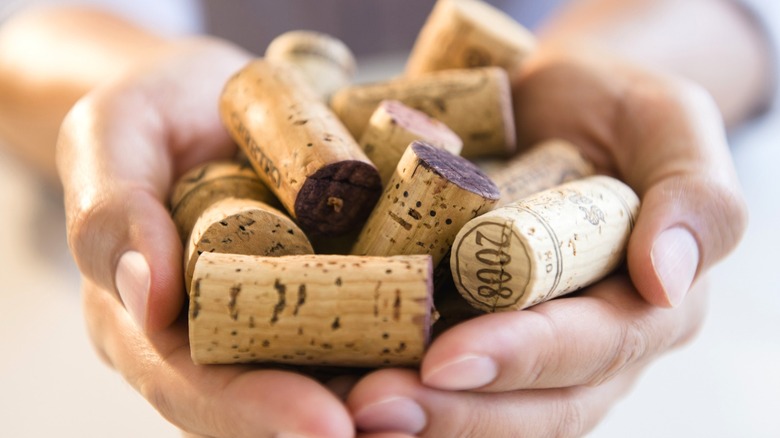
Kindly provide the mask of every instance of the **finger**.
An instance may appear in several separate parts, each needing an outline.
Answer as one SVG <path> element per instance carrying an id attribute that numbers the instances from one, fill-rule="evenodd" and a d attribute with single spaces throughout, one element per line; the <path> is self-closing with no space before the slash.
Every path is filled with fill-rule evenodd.
<path id="1" fill-rule="evenodd" d="M 706 296 L 704 286 L 697 284 L 698 289 L 680 309 L 666 309 L 651 305 L 639 296 L 626 277 L 616 276 L 594 285 L 578 296 L 551 301 L 523 311 L 505 312 L 481 316 L 454 327 L 435 340 L 424 358 L 421 368 L 422 382 L 431 387 L 450 390 L 508 391 L 531 388 L 556 388 L 580 385 L 599 385 L 639 361 L 648 360 L 691 338 L 703 322 Z"/>
<path id="2" fill-rule="evenodd" d="M 199 160 L 229 156 L 234 149 L 220 123 L 214 102 L 225 79 L 243 58 L 231 52 L 223 53 L 199 46 L 197 57 L 181 48 L 167 61 L 140 70 L 133 75 L 94 91 L 74 107 L 64 122 L 58 143 L 58 166 L 64 189 L 69 244 L 80 270 L 104 289 L 118 293 L 131 314 L 142 327 L 153 331 L 166 326 L 176 318 L 182 307 L 181 243 L 165 206 L 170 183 L 183 168 Z M 213 61 L 214 65 L 203 65 L 203 58 Z M 191 76 L 181 77 L 182 72 L 192 72 Z M 189 102 L 191 108 L 181 108 Z"/>
<path id="3" fill-rule="evenodd" d="M 623 126 L 633 126 L 617 132 L 624 144 L 643 145 L 624 167 L 623 173 L 642 196 L 642 206 L 628 246 L 628 266 L 632 279 L 644 297 L 653 304 L 674 307 L 682 302 L 695 278 L 730 252 L 740 239 L 746 226 L 746 211 L 718 112 L 711 98 L 698 88 L 678 83 L 665 96 L 655 90 L 638 90 L 628 96 L 621 122 Z M 666 113 L 667 117 L 659 117 L 658 113 Z"/>
<path id="4" fill-rule="evenodd" d="M 246 366 L 196 366 L 190 357 L 186 325 L 184 321 L 147 337 L 133 322 L 115 297 L 87 282 L 84 289 L 84 304 L 90 333 L 96 346 L 132 386 L 137 390 L 167 419 L 181 429 L 196 436 L 220 437 L 281 436 L 285 434 L 310 437 L 354 437 L 354 427 L 346 408 L 333 393 L 310 378 L 294 373 L 268 369 L 263 370 Z"/>
<path id="5" fill-rule="evenodd" d="M 642 205 L 628 248 L 629 271 L 642 296 L 652 304 L 669 307 L 679 305 L 695 278 L 731 251 L 740 239 L 746 225 L 746 211 L 730 156 L 721 118 L 711 98 L 695 85 L 609 59 L 601 54 L 562 54 L 552 49 L 548 54 L 537 57 L 514 81 L 514 98 L 518 129 L 524 142 L 531 143 L 551 137 L 564 137 L 579 145 L 602 172 L 612 174 L 628 182 L 642 198 Z"/>
<path id="6" fill-rule="evenodd" d="M 636 378 L 638 371 L 625 372 L 619 378 L 597 387 L 577 387 L 557 389 L 519 391 L 494 394 L 444 391 L 429 388 L 422 384 L 413 371 L 393 369 L 387 369 L 371 374 L 359 383 L 350 395 L 348 405 L 353 414 L 358 429 L 365 432 L 401 432 L 423 437 L 445 437 L 452 438 L 482 436 L 498 438 L 524 436 L 534 437 L 539 436 L 572 437 L 581 436 L 594 427 L 610 408 L 630 387 Z"/>
<path id="7" fill-rule="evenodd" d="M 411 435 L 400 433 L 390 432 L 388 433 L 380 433 L 358 434 L 357 437 L 360 438 L 415 438 Z"/>

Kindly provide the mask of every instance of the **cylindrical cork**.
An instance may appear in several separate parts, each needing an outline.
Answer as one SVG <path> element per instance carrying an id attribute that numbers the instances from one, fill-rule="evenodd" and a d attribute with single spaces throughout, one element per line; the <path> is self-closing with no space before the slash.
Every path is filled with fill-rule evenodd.
<path id="1" fill-rule="evenodd" d="M 397 100 L 428 115 L 450 127 L 463 141 L 462 156 L 469 158 L 484 156 L 507 156 L 516 150 L 516 136 L 509 82 L 506 71 L 497 66 L 471 69 L 459 69 L 436 72 L 412 78 L 398 78 L 387 81 L 346 87 L 335 93 L 330 105 L 356 139 L 362 136 L 373 113 L 382 100 Z"/>
<path id="2" fill-rule="evenodd" d="M 418 365 L 429 342 L 431 323 L 432 264 L 429 256 L 390 257 L 308 256 L 265 257 L 213 254 L 203 254 L 197 264 L 192 288 L 190 292 L 189 331 L 192 358 L 198 364 L 256 362 L 270 362 L 290 364 L 374 367 Z"/>
<path id="3" fill-rule="evenodd" d="M 290 218 L 280 211 L 261 202 L 246 199 L 226 198 L 214 203 L 203 212 L 194 225 L 185 252 L 185 284 L 189 290 L 194 269 L 200 255 L 211 252 L 233 254 L 272 256 L 310 254 L 314 252 L 311 244 L 306 236 Z"/>
<path id="4" fill-rule="evenodd" d="M 535 38 L 529 31 L 505 13 L 482 1 L 476 0 L 439 0 L 434 7 L 418 37 L 406 65 L 405 75 L 412 76 L 445 69 L 496 66 L 504 68 L 511 75 L 517 71 L 536 46 Z"/>
<path id="5" fill-rule="evenodd" d="M 462 149 L 463 144 L 460 138 L 449 128 L 444 124 L 415 109 L 409 107 L 398 101 L 386 100 L 381 102 L 372 115 L 367 126 L 360 139 L 359 143 L 369 158 L 377 166 L 383 186 L 386 186 L 404 152 L 413 141 L 420 140 L 428 144 L 445 149 L 455 155 L 459 155 Z"/>
<path id="6" fill-rule="evenodd" d="M 531 195 L 567 182 L 593 175 L 595 171 L 593 164 L 584 157 L 576 146 L 564 140 L 553 139 L 538 144 L 526 151 L 507 161 L 500 162 L 485 172 L 497 186 L 502 194 L 497 207 L 512 203 Z"/>
<path id="7" fill-rule="evenodd" d="M 361 232 L 351 252 L 356 255 L 386 256 L 416 254 L 431 254 L 435 267 L 449 250 L 458 231 L 470 220 L 492 209 L 499 199 L 499 191 L 490 179 L 468 160 L 422 142 L 416 141 L 409 146 L 399 162 L 397 169 Z"/>
<path id="8" fill-rule="evenodd" d="M 456 286 L 461 294 L 475 307 L 488 312 L 522 309 L 584 287 L 602 278 L 613 270 L 624 258 L 625 250 L 639 207 L 639 199 L 628 186 L 614 178 L 603 176 L 591 176 L 541 192 L 483 215 L 469 222 L 458 234 L 452 248 L 451 269 Z"/>
<path id="9" fill-rule="evenodd" d="M 304 231 L 314 234 L 335 235 L 346 233 L 362 224 L 381 193 L 381 184 L 377 170 L 338 119 L 313 93 L 293 68 L 285 65 L 275 65 L 262 59 L 252 62 L 229 80 L 221 96 L 220 113 L 228 130 L 247 155 L 264 183 L 272 190 Z"/>
<path id="10" fill-rule="evenodd" d="M 266 49 L 265 58 L 276 63 L 287 62 L 299 69 L 310 86 L 323 101 L 327 101 L 333 92 L 350 84 L 355 76 L 356 64 L 354 56 L 350 50 L 341 40 L 323 33 L 304 30 L 297 30 L 284 33 L 275 38 Z"/>
<path id="11" fill-rule="evenodd" d="M 484 314 L 482 311 L 475 308 L 460 295 L 454 283 L 451 272 L 449 262 L 451 254 L 449 252 L 442 260 L 439 265 L 434 268 L 434 291 L 433 295 L 434 303 L 434 308 L 436 317 L 432 329 L 432 339 L 434 339 L 439 335 L 450 328 L 465 321 Z"/>
<path id="12" fill-rule="evenodd" d="M 171 197 L 171 214 L 183 243 L 186 242 L 198 218 L 203 212 L 207 208 L 217 201 L 229 197 L 256 200 L 277 208 L 281 207 L 278 201 L 271 191 L 265 186 L 251 167 L 240 163 L 229 161 L 214 161 L 195 167 L 180 177 L 173 189 Z"/>

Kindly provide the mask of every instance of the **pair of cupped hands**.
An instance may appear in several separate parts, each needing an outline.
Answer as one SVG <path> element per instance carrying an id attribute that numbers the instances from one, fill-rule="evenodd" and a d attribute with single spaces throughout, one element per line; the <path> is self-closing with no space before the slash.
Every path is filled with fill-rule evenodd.
<path id="1" fill-rule="evenodd" d="M 589 48 L 541 47 L 511 81 L 520 149 L 547 138 L 565 138 L 578 145 L 599 171 L 623 179 L 641 196 L 642 206 L 628 246 L 627 268 L 580 292 L 521 311 L 482 315 L 452 328 L 433 341 L 419 369 L 382 369 L 361 377 L 339 377 L 324 383 L 294 372 L 251 366 L 195 366 L 190 358 L 184 303 L 182 246 L 166 205 L 170 189 L 177 177 L 203 161 L 232 157 L 237 150 L 218 117 L 217 99 L 227 79 L 253 56 L 223 41 L 198 37 L 159 47 L 134 68 L 94 89 L 75 105 L 62 126 L 56 157 L 64 189 L 69 243 L 83 278 L 83 296 L 88 330 L 99 354 L 166 418 L 191 436 L 226 437 L 428 437 L 579 436 L 593 428 L 655 358 L 691 338 L 702 324 L 707 296 L 705 272 L 737 245 L 747 218 L 718 109 L 708 94 L 694 84 L 614 58 Z"/>

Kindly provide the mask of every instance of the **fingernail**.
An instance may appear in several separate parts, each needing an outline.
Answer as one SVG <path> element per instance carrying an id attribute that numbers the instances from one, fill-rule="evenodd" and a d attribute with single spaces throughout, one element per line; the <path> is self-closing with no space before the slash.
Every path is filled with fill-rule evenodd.
<path id="1" fill-rule="evenodd" d="M 306 436 L 292 433 L 288 433 L 282 432 L 283 433 L 278 433 L 273 437 L 276 438 L 307 438 Z"/>
<path id="2" fill-rule="evenodd" d="M 119 260 L 116 272 L 115 281 L 118 292 L 127 310 L 139 327 L 144 328 L 146 319 L 150 282 L 150 269 L 148 264 L 143 255 L 135 251 L 128 251 L 123 254 Z"/>
<path id="3" fill-rule="evenodd" d="M 689 231 L 681 227 L 675 227 L 662 232 L 657 238 L 651 251 L 651 258 L 654 269 L 658 278 L 661 283 L 669 303 L 673 308 L 681 304 L 693 282 L 699 264 L 699 252 L 697 242 Z"/>
<path id="4" fill-rule="evenodd" d="M 425 411 L 414 400 L 404 397 L 393 397 L 368 405 L 357 412 L 354 417 L 355 423 L 361 431 L 368 432 L 398 432 L 412 434 L 420 433 L 425 427 L 427 422 Z"/>
<path id="5" fill-rule="evenodd" d="M 494 381 L 498 374 L 498 366 L 491 358 L 482 356 L 464 356 L 443 365 L 428 372 L 423 373 L 422 380 L 424 384 L 440 389 L 451 390 L 466 390 L 480 388 Z"/>

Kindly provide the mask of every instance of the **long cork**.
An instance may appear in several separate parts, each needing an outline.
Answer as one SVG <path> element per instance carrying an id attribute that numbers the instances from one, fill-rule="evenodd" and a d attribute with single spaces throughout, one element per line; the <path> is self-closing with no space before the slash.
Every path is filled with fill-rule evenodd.
<path id="1" fill-rule="evenodd" d="M 419 35 L 407 62 L 405 74 L 411 77 L 437 70 L 491 66 L 503 67 L 511 76 L 520 68 L 523 62 L 533 51 L 536 45 L 535 38 L 529 31 L 508 15 L 483 1 L 475 0 L 439 0 L 434 7 Z"/>
<path id="2" fill-rule="evenodd" d="M 449 250 L 459 229 L 470 220 L 492 209 L 499 199 L 498 189 L 477 167 L 465 159 L 422 142 L 416 141 L 409 146 L 399 162 L 396 171 L 358 238 L 351 252 L 357 255 L 387 256 L 405 254 L 431 254 L 435 267 Z"/>
<path id="3" fill-rule="evenodd" d="M 192 169 L 180 177 L 174 186 L 171 196 L 171 214 L 183 243 L 187 241 L 190 233 L 203 211 L 217 201 L 229 197 L 257 200 L 276 208 L 281 207 L 277 199 L 262 182 L 250 166 L 230 161 L 216 161 L 206 163 Z"/>
<path id="4" fill-rule="evenodd" d="M 203 254 L 196 265 L 193 287 L 190 293 L 189 332 L 192 358 L 198 364 L 256 362 L 269 362 L 303 365 L 327 365 L 373 367 L 418 365 L 429 341 L 431 309 L 432 269 L 430 256 L 412 256 L 387 258 L 340 256 L 288 256 L 275 258 L 219 254 Z"/>
<path id="5" fill-rule="evenodd" d="M 348 47 L 340 40 L 332 36 L 319 32 L 303 30 L 285 32 L 273 39 L 265 51 L 265 59 L 276 63 L 287 62 L 299 69 L 310 86 L 323 101 L 327 101 L 333 92 L 350 84 L 354 77 L 356 69 L 356 62 L 354 56 Z"/>
<path id="6" fill-rule="evenodd" d="M 304 254 L 313 254 L 312 246 L 306 236 L 290 218 L 280 211 L 262 202 L 245 199 L 225 198 L 214 203 L 203 212 L 194 225 L 185 252 L 185 284 L 189 290 L 195 266 L 200 255 L 211 252 L 234 254 L 273 256 Z"/>
<path id="7" fill-rule="evenodd" d="M 516 136 L 509 82 L 507 72 L 497 66 L 483 68 L 447 70 L 409 78 L 398 78 L 382 82 L 349 86 L 335 93 L 331 100 L 331 106 L 350 132 L 358 139 L 362 136 L 373 113 L 382 100 L 397 100 L 428 115 L 450 127 L 463 141 L 462 156 L 469 158 L 484 156 L 507 156 L 516 150 Z"/>
<path id="8" fill-rule="evenodd" d="M 296 70 L 286 65 L 275 65 L 262 59 L 252 62 L 229 80 L 222 94 L 220 105 L 221 116 L 230 133 L 245 152 L 263 181 L 276 195 L 304 231 L 314 234 L 337 235 L 361 226 L 381 192 L 381 183 L 376 169 L 338 119 L 314 94 Z"/>
<path id="9" fill-rule="evenodd" d="M 450 129 L 444 124 L 398 101 L 388 100 L 381 102 L 374 112 L 370 119 L 367 127 L 360 138 L 359 143 L 371 161 L 377 166 L 383 186 L 386 186 L 395 170 L 400 159 L 410 143 L 416 140 L 421 140 L 431 145 L 445 149 L 455 155 L 459 155 L 463 145 L 462 140 Z"/>
<path id="10" fill-rule="evenodd" d="M 625 250 L 639 207 L 639 199 L 629 187 L 616 179 L 604 176 L 591 176 L 541 192 L 483 215 L 468 223 L 457 235 L 450 260 L 453 277 L 459 292 L 476 308 L 489 312 L 522 309 L 579 289 L 602 278 L 613 270 L 624 258 Z"/>
<path id="11" fill-rule="evenodd" d="M 540 143 L 507 161 L 500 162 L 485 172 L 498 187 L 501 193 L 501 198 L 497 207 L 515 202 L 533 194 L 567 182 L 593 175 L 595 171 L 593 164 L 584 157 L 576 146 L 564 140 L 553 139 Z"/>

